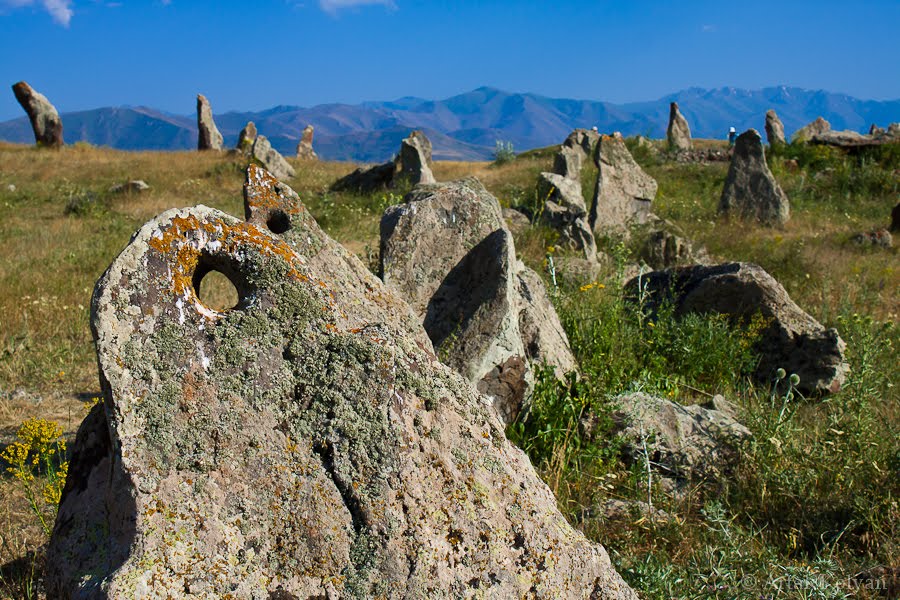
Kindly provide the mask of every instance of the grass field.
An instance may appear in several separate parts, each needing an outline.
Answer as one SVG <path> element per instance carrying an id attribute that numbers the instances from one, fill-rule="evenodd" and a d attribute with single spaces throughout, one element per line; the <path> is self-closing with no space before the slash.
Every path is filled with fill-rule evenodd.
<path id="1" fill-rule="evenodd" d="M 602 246 L 612 257 L 598 285 L 583 291 L 578 285 L 552 291 L 581 367 L 582 378 L 563 386 L 550 377 L 540 379 L 530 422 L 512 426 L 510 436 L 526 449 L 572 523 L 606 546 L 622 575 L 646 598 L 806 598 L 885 597 L 859 573 L 881 573 L 879 581 L 900 578 L 900 402 L 897 353 L 900 276 L 897 250 L 857 246 L 852 235 L 887 225 L 900 191 L 900 152 L 895 148 L 854 159 L 826 149 L 789 147 L 770 157 L 771 167 L 792 202 L 792 219 L 782 230 L 721 221 L 715 212 L 728 164 L 678 164 L 634 148 L 635 157 L 660 184 L 653 212 L 674 222 L 716 259 L 756 261 L 780 281 L 798 304 L 827 326 L 836 326 L 847 343 L 853 374 L 841 393 L 824 401 L 785 401 L 749 381 L 749 361 L 735 359 L 749 333 L 708 321 L 665 322 L 650 332 L 620 299 L 617 274 L 634 253 L 628 245 L 607 239 Z M 54 152 L 0 143 L 0 449 L 14 442 L 21 422 L 34 417 L 59 423 L 70 441 L 99 387 L 89 325 L 89 302 L 94 283 L 140 225 L 166 208 L 206 204 L 242 216 L 243 163 L 228 154 L 124 152 L 78 144 Z M 637 388 L 691 403 L 721 392 L 738 405 L 740 418 L 755 434 L 737 472 L 722 482 L 698 482 L 685 498 L 674 499 L 643 483 L 642 473 L 621 463 L 614 438 L 588 443 L 578 439 L 579 416 L 607 416 L 612 395 Z M 363 196 L 328 191 L 329 184 L 355 167 L 348 163 L 296 162 L 297 177 L 289 181 L 326 231 L 373 267 L 377 265 L 378 225 L 384 208 L 401 200 L 403 189 Z M 47 537 L 19 479 L 6 472 L 0 479 L 0 599 L 40 596 L 41 548 Z M 501 167 L 486 163 L 435 163 L 438 181 L 476 175 L 504 206 L 533 206 L 537 173 L 552 166 L 552 152 L 532 151 Z M 637 514 L 623 522 L 609 523 L 590 509 L 608 498 L 648 499 L 673 517 L 660 522 Z M 515 239 L 521 259 L 543 273 L 546 248 L 556 242 L 552 232 L 533 228 Z M 141 194 L 110 194 L 110 186 L 131 179 L 144 179 L 152 189 Z M 39 504 L 39 511 L 52 523 L 53 505 Z M 38 471 L 35 486 L 48 477 Z"/>

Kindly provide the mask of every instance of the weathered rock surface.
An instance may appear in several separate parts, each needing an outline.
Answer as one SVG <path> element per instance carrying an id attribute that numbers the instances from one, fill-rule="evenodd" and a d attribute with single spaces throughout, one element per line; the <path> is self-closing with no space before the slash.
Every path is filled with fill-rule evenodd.
<path id="1" fill-rule="evenodd" d="M 833 130 L 829 130 L 813 135 L 805 140 L 809 143 L 832 146 L 850 150 L 883 145 L 881 144 L 895 143 L 900 139 L 895 135 L 883 130 L 874 134 L 864 135 L 852 130 L 837 131 Z"/>
<path id="2" fill-rule="evenodd" d="M 596 235 L 613 232 L 624 233 L 630 225 L 646 222 L 650 215 L 650 205 L 657 192 L 657 182 L 643 171 L 635 161 L 625 145 L 621 134 L 602 135 L 596 147 L 594 159 L 598 169 L 598 177 L 588 222 Z"/>
<path id="3" fill-rule="evenodd" d="M 531 221 L 527 215 L 519 210 L 512 208 L 502 208 L 502 215 L 505 223 L 510 232 L 516 235 L 525 231 L 531 226 Z"/>
<path id="4" fill-rule="evenodd" d="M 655 269 L 660 269 L 697 262 L 691 242 L 685 238 L 665 229 L 653 229 L 648 232 L 639 250 L 639 258 Z"/>
<path id="5" fill-rule="evenodd" d="M 252 154 L 253 145 L 258 135 L 257 129 L 252 121 L 249 121 L 241 131 L 239 134 L 237 143 L 235 149 L 240 153 L 248 156 Z"/>
<path id="6" fill-rule="evenodd" d="M 543 172 L 539 176 L 537 188 L 538 197 L 545 201 L 541 215 L 541 222 L 560 233 L 557 244 L 574 251 L 582 252 L 587 260 L 596 260 L 596 245 L 593 233 L 587 223 L 587 212 L 582 192 L 580 179 L 573 179 L 556 174 Z"/>
<path id="7" fill-rule="evenodd" d="M 574 148 L 563 145 L 560 149 L 554 156 L 554 162 L 552 172 L 561 176 L 575 180 L 580 180 L 580 174 L 585 158 L 580 148 Z"/>
<path id="8" fill-rule="evenodd" d="M 262 135 L 258 135 L 252 145 L 251 154 L 253 158 L 261 163 L 263 167 L 273 175 L 279 179 L 287 179 L 295 176 L 295 170 L 287 161 L 284 157 L 273 148 L 267 138 Z"/>
<path id="9" fill-rule="evenodd" d="M 484 392 L 493 396 L 496 409 L 507 422 L 515 418 L 531 390 L 532 369 L 528 361 L 547 362 L 561 374 L 575 369 L 575 363 L 564 332 L 539 277 L 517 261 L 511 234 L 505 228 L 499 203 L 475 178 L 417 187 L 404 198 L 404 203 L 387 209 L 381 221 L 381 273 L 385 284 L 402 295 L 419 314 L 441 360 L 464 375 Z"/>
<path id="10" fill-rule="evenodd" d="M 364 276 L 364 265 L 324 235 L 289 189 L 251 165 L 245 192 L 248 222 L 205 207 L 167 211 L 141 228 L 99 281 L 92 302 L 92 321 L 105 397 L 80 427 L 49 550 L 48 596 L 58 598 L 135 597 L 236 597 L 261 599 L 323 597 L 456 597 L 483 593 L 493 597 L 637 598 L 612 568 L 606 552 L 569 526 L 524 454 L 506 440 L 501 425 L 480 396 L 462 377 L 440 364 L 404 323 L 409 308 L 384 286 Z M 236 284 L 241 302 L 232 310 L 217 313 L 202 304 L 195 291 L 205 270 L 223 271 Z"/>
<path id="11" fill-rule="evenodd" d="M 850 370 L 844 355 L 845 345 L 836 330 L 824 327 L 792 301 L 782 286 L 759 266 L 748 263 L 727 263 L 713 266 L 695 266 L 657 271 L 633 279 L 626 284 L 626 294 L 636 299 L 638 287 L 646 290 L 649 309 L 654 310 L 663 302 L 671 302 L 677 316 L 693 313 L 717 313 L 727 315 L 736 321 L 746 321 L 758 314 L 767 320 L 756 346 L 761 359 L 755 377 L 763 385 L 771 384 L 776 370 L 782 367 L 788 373 L 795 373 L 801 378 L 798 388 L 803 394 L 815 395 L 838 392 Z"/>
<path id="12" fill-rule="evenodd" d="M 431 184 L 436 182 L 430 167 L 432 147 L 430 142 L 422 131 L 412 131 L 409 137 L 402 140 L 398 157 L 399 165 L 399 174 L 413 184 Z"/>
<path id="13" fill-rule="evenodd" d="M 204 95 L 198 93 L 197 98 L 198 149 L 199 150 L 222 150 L 223 146 L 223 137 L 216 126 L 210 104 Z"/>
<path id="14" fill-rule="evenodd" d="M 673 480 L 677 488 L 689 481 L 715 480 L 727 475 L 738 462 L 740 446 L 753 436 L 749 430 L 725 413 L 695 405 L 683 406 L 675 402 L 641 393 L 634 393 L 618 397 L 619 410 L 614 414 L 613 419 L 624 441 L 622 450 L 627 461 L 643 464 L 648 456 L 652 466 L 662 477 Z"/>
<path id="15" fill-rule="evenodd" d="M 537 191 L 539 200 L 553 202 L 564 209 L 568 210 L 579 216 L 586 216 L 587 210 L 583 195 L 580 181 L 555 173 L 541 172 L 538 178 Z"/>
<path id="16" fill-rule="evenodd" d="M 827 132 L 831 130 L 831 124 L 821 116 L 814 121 L 796 131 L 792 137 L 792 141 L 797 142 L 803 142 L 808 141 L 813 137 Z"/>
<path id="17" fill-rule="evenodd" d="M 750 129 L 738 136 L 735 144 L 731 163 L 719 205 L 719 213 L 744 219 L 755 220 L 766 225 L 782 225 L 787 222 L 790 216 L 790 207 L 788 199 L 769 169 L 766 160 L 761 138 L 756 130 Z"/>
<path id="18" fill-rule="evenodd" d="M 24 81 L 20 81 L 12 86 L 16 99 L 28 115 L 33 131 L 37 145 L 52 148 L 60 147 L 64 144 L 62 122 L 56 109 L 45 96 L 36 91 Z"/>
<path id="19" fill-rule="evenodd" d="M 150 186 L 142 180 L 132 180 L 119 184 L 110 187 L 108 191 L 113 194 L 132 193 L 140 193 L 149 190 Z"/>
<path id="20" fill-rule="evenodd" d="M 878 247 L 888 249 L 893 247 L 893 239 L 891 233 L 886 229 L 874 229 L 873 231 L 865 232 L 853 236 L 852 241 L 858 245 L 863 246 L 867 246 Z"/>
<path id="21" fill-rule="evenodd" d="M 314 129 L 312 125 L 307 125 L 303 130 L 301 139 L 298 144 L 296 152 L 297 158 L 303 160 L 317 160 L 318 157 L 313 148 Z"/>
<path id="22" fill-rule="evenodd" d="M 768 145 L 773 146 L 786 143 L 786 139 L 783 124 L 773 109 L 769 109 L 766 113 L 765 125 L 765 129 Z"/>
<path id="23" fill-rule="evenodd" d="M 667 129 L 667 139 L 669 150 L 690 150 L 692 145 L 690 128 L 686 119 L 680 112 L 677 102 L 671 102 L 670 107 L 670 114 Z"/>

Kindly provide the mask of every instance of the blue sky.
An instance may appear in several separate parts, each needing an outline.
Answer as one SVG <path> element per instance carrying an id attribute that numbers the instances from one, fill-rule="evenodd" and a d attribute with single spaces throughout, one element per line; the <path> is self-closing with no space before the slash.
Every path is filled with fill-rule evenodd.
<path id="1" fill-rule="evenodd" d="M 0 94 L 0 121 L 23 115 L 8 86 L 23 78 L 51 99 L 62 112 L 122 104 L 145 105 L 181 114 L 193 113 L 196 92 L 205 93 L 216 112 L 263 109 L 280 104 L 308 106 L 323 103 L 386 100 L 408 95 L 438 99 L 487 85 L 510 91 L 532 92 L 549 96 L 622 102 L 654 99 L 683 88 L 733 86 L 753 89 L 782 84 L 840 92 L 867 99 L 900 99 L 900 35 L 900 0 L 814 1 L 617 1 L 321 0 L 199 1 L 177 0 L 0 0 L 0 78 L 8 92 Z"/>

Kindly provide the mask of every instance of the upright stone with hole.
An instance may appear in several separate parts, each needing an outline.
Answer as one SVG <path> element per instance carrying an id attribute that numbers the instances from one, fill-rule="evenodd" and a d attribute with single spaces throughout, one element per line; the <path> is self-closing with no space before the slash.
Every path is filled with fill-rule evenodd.
<path id="1" fill-rule="evenodd" d="M 31 124 L 37 146 L 56 148 L 63 146 L 63 128 L 61 120 L 56 109 L 45 96 L 37 92 L 26 81 L 20 81 L 12 86 L 15 97 L 27 114 Z"/>
<path id="2" fill-rule="evenodd" d="M 506 440 L 501 424 L 467 381 L 435 359 L 423 335 L 410 330 L 408 306 L 377 280 L 363 276 L 364 265 L 321 232 L 288 187 L 252 166 L 245 189 L 247 222 L 203 206 L 167 211 L 142 227 L 97 284 L 91 307 L 104 398 L 80 427 L 49 550 L 48 598 L 204 597 L 208 598 L 413 597 L 448 598 L 483 593 L 496 597 L 637 598 L 615 572 L 603 547 L 590 542 L 564 520 L 549 489 L 537 476 L 525 455 Z M 235 283 L 241 301 L 225 313 L 208 308 L 197 297 L 198 278 L 207 270 L 221 271 Z"/>

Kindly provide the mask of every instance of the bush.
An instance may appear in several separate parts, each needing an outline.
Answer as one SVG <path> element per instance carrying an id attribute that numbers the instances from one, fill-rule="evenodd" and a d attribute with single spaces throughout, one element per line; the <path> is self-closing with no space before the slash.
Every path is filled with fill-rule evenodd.
<path id="1" fill-rule="evenodd" d="M 498 165 L 505 164 L 513 161 L 516 157 L 512 142 L 508 141 L 496 140 L 494 155 L 494 163 Z"/>

